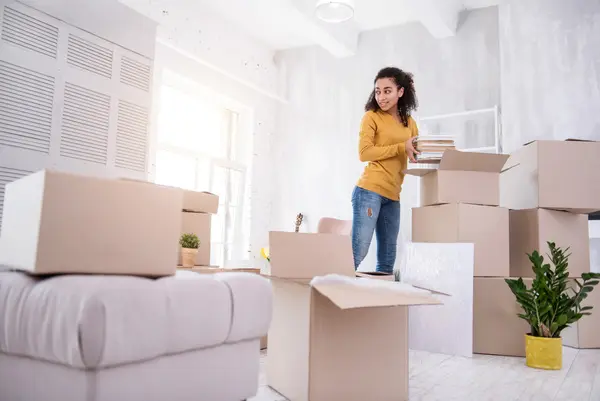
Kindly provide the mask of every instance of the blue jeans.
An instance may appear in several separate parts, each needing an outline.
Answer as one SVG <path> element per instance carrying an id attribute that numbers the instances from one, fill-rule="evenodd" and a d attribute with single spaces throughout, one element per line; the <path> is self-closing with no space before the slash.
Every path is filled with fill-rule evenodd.
<path id="1" fill-rule="evenodd" d="M 376 193 L 355 186 L 352 196 L 353 215 L 352 236 L 352 243 L 355 269 L 357 269 L 368 253 L 374 232 L 376 233 L 377 245 L 377 272 L 393 273 L 396 256 L 397 241 L 400 225 L 400 202 L 391 200 Z"/>

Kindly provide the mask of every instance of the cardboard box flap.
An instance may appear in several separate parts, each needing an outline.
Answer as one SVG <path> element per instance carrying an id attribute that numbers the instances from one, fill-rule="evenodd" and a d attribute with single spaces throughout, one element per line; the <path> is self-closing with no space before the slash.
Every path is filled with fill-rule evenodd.
<path id="1" fill-rule="evenodd" d="M 434 162 L 432 161 L 428 161 L 408 162 L 407 168 L 403 172 L 404 174 L 409 175 L 421 177 L 438 170 L 440 165 L 440 160 Z"/>
<path id="2" fill-rule="evenodd" d="M 488 153 L 468 152 L 453 150 L 447 150 L 444 154 L 440 163 L 440 170 L 467 171 L 474 171 L 496 173 L 500 173 L 508 159 L 510 155 Z"/>
<path id="3" fill-rule="evenodd" d="M 351 237 L 347 235 L 316 233 L 300 233 L 271 231 L 269 235 L 270 261 L 271 276 L 286 279 L 312 279 L 313 277 L 334 274 L 353 277 L 355 273 L 352 250 Z"/>
<path id="4" fill-rule="evenodd" d="M 377 272 L 356 272 L 356 277 L 359 278 L 373 279 L 378 280 L 395 281 L 394 274 L 385 273 Z M 434 290 L 431 288 L 426 288 L 417 286 L 413 284 L 410 284 L 413 288 L 428 291 L 434 294 L 447 296 L 451 296 L 450 294 Z M 402 283 L 405 284 L 407 283 Z"/>
<path id="5" fill-rule="evenodd" d="M 421 177 L 438 170 L 438 168 L 422 168 L 415 166 L 416 167 L 411 167 L 403 171 L 405 175 L 410 175 L 414 176 Z"/>
<path id="6" fill-rule="evenodd" d="M 510 158 L 504 166 L 501 171 L 501 173 L 503 173 L 511 169 L 520 165 L 521 164 L 519 160 Z"/>
<path id="7" fill-rule="evenodd" d="M 577 138 L 568 138 L 563 141 L 565 142 L 587 142 L 589 143 L 594 142 L 598 142 L 594 140 L 583 139 Z M 537 140 L 532 140 L 523 144 L 523 146 L 527 146 L 536 142 L 543 141 L 551 141 L 553 140 L 543 139 L 535 139 Z"/>
<path id="8" fill-rule="evenodd" d="M 598 142 L 594 140 L 583 139 L 575 138 L 568 138 L 564 141 L 569 142 Z"/>
<path id="9" fill-rule="evenodd" d="M 280 282 L 291 283 L 300 285 L 309 286 L 311 281 L 311 279 L 296 278 L 283 278 L 275 276 L 271 274 L 265 273 L 260 273 L 259 275 L 265 278 L 276 282 Z"/>
<path id="10" fill-rule="evenodd" d="M 341 309 L 371 308 L 378 307 L 423 305 L 438 305 L 443 303 L 435 298 L 429 291 L 415 288 L 405 283 L 392 282 L 377 280 L 366 280 L 358 278 L 352 278 L 332 275 L 332 276 L 317 277 L 311 281 L 311 285 L 314 289 L 324 296 Z"/>

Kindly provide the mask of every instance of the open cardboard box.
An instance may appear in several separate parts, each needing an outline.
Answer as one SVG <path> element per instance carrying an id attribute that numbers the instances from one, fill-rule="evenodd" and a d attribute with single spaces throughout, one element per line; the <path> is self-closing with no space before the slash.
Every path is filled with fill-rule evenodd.
<path id="1" fill-rule="evenodd" d="M 576 213 L 590 213 L 600 210 L 600 174 L 600 142 L 586 141 L 569 139 L 565 141 L 553 140 L 543 140 L 530 142 L 511 154 L 509 159 L 506 163 L 500 176 L 500 205 L 514 210 L 542 208 L 568 211 Z"/>
<path id="2" fill-rule="evenodd" d="M 443 155 L 438 168 L 412 168 L 405 170 L 406 174 L 422 177 L 420 198 L 421 206 L 425 206 L 452 203 L 464 203 L 494 206 L 498 206 L 500 201 L 499 184 L 499 175 L 509 156 L 501 154 L 466 152 L 454 150 L 446 150 Z"/>
<path id="3" fill-rule="evenodd" d="M 271 279 L 274 295 L 273 317 L 269 333 L 269 351 L 267 359 L 267 380 L 269 385 L 288 399 L 302 401 L 321 401 L 408 400 L 408 306 L 441 304 L 430 292 L 411 288 L 405 284 L 355 277 L 350 237 L 345 235 L 270 232 Z M 376 382 L 365 378 L 376 378 Z"/>

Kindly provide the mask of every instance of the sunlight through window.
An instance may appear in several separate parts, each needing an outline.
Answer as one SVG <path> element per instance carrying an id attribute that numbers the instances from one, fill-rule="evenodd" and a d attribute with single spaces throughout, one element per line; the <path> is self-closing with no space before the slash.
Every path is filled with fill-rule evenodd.
<path id="1" fill-rule="evenodd" d="M 211 264 L 222 266 L 233 260 L 244 260 L 248 258 L 249 236 L 249 218 L 249 207 L 244 204 L 246 185 L 246 166 L 237 161 L 238 152 L 236 145 L 239 141 L 239 114 L 226 108 L 206 95 L 166 85 L 161 88 L 157 126 L 157 143 L 155 179 L 156 184 L 175 186 L 190 190 L 209 191 L 219 196 L 219 213 L 212 218 L 211 249 Z"/>

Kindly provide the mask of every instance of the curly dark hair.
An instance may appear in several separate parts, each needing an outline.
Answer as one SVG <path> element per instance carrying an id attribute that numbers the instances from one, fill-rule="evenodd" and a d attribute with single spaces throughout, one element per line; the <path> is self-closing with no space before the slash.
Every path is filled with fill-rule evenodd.
<path id="1" fill-rule="evenodd" d="M 411 115 L 411 112 L 417 109 L 418 105 L 418 101 L 414 85 L 413 74 L 404 71 L 395 67 L 387 67 L 380 70 L 375 78 L 374 83 L 383 78 L 389 78 L 393 80 L 399 89 L 404 87 L 404 93 L 398 102 L 398 109 L 400 118 L 404 126 L 408 127 L 408 119 Z M 375 96 L 375 89 L 373 89 L 365 106 L 365 111 L 379 111 L 380 109 Z"/>

